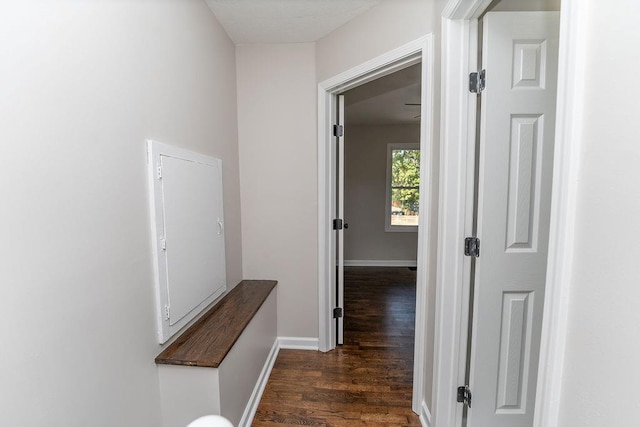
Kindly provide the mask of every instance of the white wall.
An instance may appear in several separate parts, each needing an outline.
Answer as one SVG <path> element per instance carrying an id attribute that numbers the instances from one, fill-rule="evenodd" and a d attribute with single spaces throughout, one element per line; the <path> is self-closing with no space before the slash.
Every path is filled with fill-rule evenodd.
<path id="1" fill-rule="evenodd" d="M 420 143 L 420 125 L 349 125 L 349 107 L 346 111 L 345 152 L 345 221 L 350 225 L 345 234 L 345 260 L 373 260 L 377 261 L 398 260 L 417 260 L 417 232 L 385 232 L 385 223 L 387 180 L 387 144 L 392 143 Z"/>
<path id="2" fill-rule="evenodd" d="M 239 144 L 240 148 L 242 199 L 243 271 L 245 278 L 278 279 L 278 332 L 280 336 L 318 337 L 317 240 L 317 82 L 325 79 L 433 31 L 438 33 L 443 0 L 428 2 L 420 0 L 401 0 L 382 3 L 314 44 L 242 45 L 237 46 Z"/>
<path id="3" fill-rule="evenodd" d="M 383 1 L 360 16 L 334 31 L 317 42 L 317 71 L 318 81 L 323 81 L 346 70 L 363 63 L 382 54 L 434 31 L 439 24 L 439 13 L 440 9 L 436 11 L 436 1 L 414 0 L 395 0 L 391 1 Z"/>
<path id="4" fill-rule="evenodd" d="M 153 358 L 161 351 L 156 342 L 154 301 L 147 197 L 145 137 L 223 158 L 224 166 L 228 275 L 232 284 L 241 278 L 240 210 L 237 144 L 234 47 L 202 1 L 4 1 L 0 6 L 0 142 L 4 163 L 0 170 L 0 237 L 0 300 L 4 304 L 0 336 L 3 347 L 0 366 L 0 423 L 3 427 L 56 426 L 161 426 L 157 372 Z"/>
<path id="5" fill-rule="evenodd" d="M 560 11 L 560 0 L 497 0 L 488 9 L 492 11 Z"/>
<path id="6" fill-rule="evenodd" d="M 239 145 L 241 164 L 243 247 L 243 270 L 245 278 L 278 279 L 278 332 L 279 336 L 318 337 L 317 245 L 317 200 L 316 83 L 313 42 L 304 44 L 242 45 L 237 47 Z"/>
<path id="7" fill-rule="evenodd" d="M 637 18 L 640 13 L 640 4 L 635 0 L 619 0 L 616 4 L 590 0 L 588 7 L 588 39 L 583 41 L 586 47 L 586 80 L 584 98 L 585 113 L 582 125 L 582 141 L 579 178 L 578 203 L 575 219 L 576 234 L 572 272 L 569 320 L 560 417 L 560 426 L 629 426 L 638 424 L 637 385 L 640 381 L 640 341 L 637 334 L 640 321 L 640 275 L 635 239 L 640 233 L 640 193 L 637 186 L 640 181 L 640 147 L 637 121 L 640 110 L 637 94 L 633 89 L 640 60 L 637 50 L 640 40 Z"/>

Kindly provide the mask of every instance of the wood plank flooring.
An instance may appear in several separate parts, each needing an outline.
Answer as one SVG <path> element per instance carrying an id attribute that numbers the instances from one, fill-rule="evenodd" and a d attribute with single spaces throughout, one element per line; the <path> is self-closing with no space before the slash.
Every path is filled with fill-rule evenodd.
<path id="1" fill-rule="evenodd" d="M 326 426 L 420 426 L 419 418 L 411 411 L 415 305 L 415 271 L 404 268 L 347 267 L 345 271 L 345 344 L 328 353 L 299 350 L 281 350 L 278 356 L 253 422 L 252 426 L 291 426 L 295 425 Z"/>

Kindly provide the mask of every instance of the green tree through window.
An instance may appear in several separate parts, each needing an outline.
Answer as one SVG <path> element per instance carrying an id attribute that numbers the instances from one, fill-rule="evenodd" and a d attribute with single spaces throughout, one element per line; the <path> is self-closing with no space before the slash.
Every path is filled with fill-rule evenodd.
<path id="1" fill-rule="evenodd" d="M 389 222 L 391 226 L 418 226 L 419 204 L 420 168 L 420 150 L 401 147 L 396 148 L 392 146 L 390 149 L 390 184 L 389 188 L 390 192 L 390 209 Z"/>

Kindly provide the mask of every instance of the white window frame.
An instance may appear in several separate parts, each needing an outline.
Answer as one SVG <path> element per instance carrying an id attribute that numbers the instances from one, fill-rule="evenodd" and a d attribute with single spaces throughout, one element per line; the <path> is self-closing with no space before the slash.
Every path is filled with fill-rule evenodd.
<path id="1" fill-rule="evenodd" d="M 386 173 L 386 190 L 385 213 L 385 232 L 418 232 L 418 226 L 396 225 L 391 225 L 392 213 L 391 207 L 392 187 L 392 152 L 395 150 L 416 150 L 420 151 L 420 143 L 389 143 L 387 146 Z M 419 188 L 423 186 L 421 181 Z"/>

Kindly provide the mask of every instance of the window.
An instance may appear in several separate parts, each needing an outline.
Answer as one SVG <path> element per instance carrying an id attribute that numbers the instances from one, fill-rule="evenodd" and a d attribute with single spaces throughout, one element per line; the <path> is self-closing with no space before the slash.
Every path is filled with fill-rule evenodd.
<path id="1" fill-rule="evenodd" d="M 387 159 L 387 177 L 386 218 L 385 231 L 417 232 L 419 213 L 420 158 L 419 144 L 388 144 Z"/>

